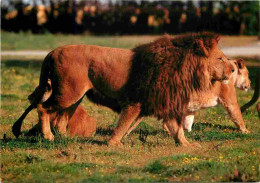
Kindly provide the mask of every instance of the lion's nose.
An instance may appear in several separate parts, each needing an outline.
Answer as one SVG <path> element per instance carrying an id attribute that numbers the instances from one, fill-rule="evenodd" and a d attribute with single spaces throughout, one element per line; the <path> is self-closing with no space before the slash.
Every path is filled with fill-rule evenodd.
<path id="1" fill-rule="evenodd" d="M 222 76 L 222 80 L 228 80 L 228 78 L 224 73 Z"/>

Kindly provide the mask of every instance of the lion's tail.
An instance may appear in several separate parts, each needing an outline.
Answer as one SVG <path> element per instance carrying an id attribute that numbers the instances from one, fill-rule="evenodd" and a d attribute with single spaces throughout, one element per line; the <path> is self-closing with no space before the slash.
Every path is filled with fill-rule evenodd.
<path id="1" fill-rule="evenodd" d="M 51 66 L 53 63 L 52 52 L 50 52 L 45 58 L 42 65 L 41 70 L 40 79 L 37 94 L 35 97 L 34 103 L 38 104 L 41 103 L 45 102 L 51 95 L 52 92 L 51 85 L 50 72 L 51 74 Z"/>
<path id="2" fill-rule="evenodd" d="M 16 137 L 17 139 L 21 133 L 21 129 L 22 123 L 25 118 L 30 111 L 35 108 L 36 108 L 36 105 L 35 104 L 31 104 L 25 111 L 21 116 L 14 124 L 12 127 L 12 131 L 13 133 Z"/>
<path id="3" fill-rule="evenodd" d="M 50 78 L 49 80 L 50 70 L 50 63 L 52 59 L 51 58 L 51 53 L 49 53 L 45 58 L 42 65 L 40 79 L 39 85 L 35 90 L 28 98 L 31 104 L 20 117 L 14 124 L 12 127 L 12 131 L 13 133 L 16 137 L 17 138 L 20 136 L 21 132 L 21 128 L 23 121 L 30 111 L 37 107 L 37 104 L 45 102 L 51 95 L 52 94 L 51 83 Z"/>

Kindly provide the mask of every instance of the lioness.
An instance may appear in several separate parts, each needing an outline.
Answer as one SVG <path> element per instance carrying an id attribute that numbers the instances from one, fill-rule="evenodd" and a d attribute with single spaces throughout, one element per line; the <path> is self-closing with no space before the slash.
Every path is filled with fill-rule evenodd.
<path id="1" fill-rule="evenodd" d="M 96 131 L 96 120 L 93 118 L 89 117 L 86 111 L 83 106 L 79 104 L 76 110 L 74 109 L 63 112 L 57 113 L 59 112 L 51 112 L 49 116 L 52 128 L 61 128 L 66 131 L 67 128 L 71 137 L 74 137 L 75 135 L 79 137 L 89 137 L 95 133 Z M 50 97 L 52 93 L 52 89 L 51 82 L 52 81 L 48 80 L 48 83 L 45 89 L 45 90 L 44 94 L 42 98 L 42 102 L 44 102 Z M 36 87 L 36 88 L 33 93 L 28 96 L 28 100 L 29 100 L 31 104 L 34 104 L 39 91 L 39 87 Z M 40 132 L 40 126 L 38 122 L 31 130 L 30 128 L 29 132 L 25 135 L 35 135 Z M 12 130 L 15 132 L 18 132 L 18 135 L 21 129 L 16 127 L 17 128 Z M 26 116 L 24 114 L 20 120 L 20 124 Z M 61 119 L 68 119 L 64 121 L 61 121 Z"/>
<path id="2" fill-rule="evenodd" d="M 236 69 L 235 70 L 230 79 L 228 84 L 221 82 L 215 82 L 212 87 L 212 88 L 209 92 L 195 93 L 192 95 L 191 100 L 188 107 L 190 114 L 185 117 L 184 124 L 184 128 L 190 132 L 194 119 L 194 111 L 201 109 L 199 108 L 204 108 L 213 107 L 219 104 L 221 104 L 225 107 L 229 114 L 231 119 L 239 129 L 243 133 L 249 133 L 245 126 L 242 116 L 241 112 L 240 107 L 237 101 L 235 89 L 234 85 L 235 86 L 240 89 L 246 91 L 250 88 L 250 80 L 248 76 L 248 71 L 246 67 L 243 59 L 239 59 L 235 61 L 231 61 L 234 65 Z"/>
<path id="3" fill-rule="evenodd" d="M 79 105 L 78 107 L 70 119 L 68 119 L 68 124 L 63 124 L 60 120 L 62 116 L 61 115 L 65 116 L 69 116 L 70 114 L 68 110 L 66 113 L 58 114 L 52 113 L 50 116 L 51 127 L 55 129 L 60 125 L 66 125 L 63 127 L 69 131 L 69 135 L 71 138 L 75 136 L 80 137 L 89 137 L 96 133 L 96 120 L 93 118 L 88 116 L 87 112 L 86 111 L 82 105 Z M 41 132 L 41 129 L 39 123 L 29 130 L 29 132 L 25 135 L 30 136 L 35 135 Z"/>
<path id="4" fill-rule="evenodd" d="M 188 34 L 175 37 L 165 36 L 151 43 L 139 46 L 132 50 L 85 45 L 70 45 L 57 48 L 48 54 L 44 60 L 41 71 L 39 86 L 39 94 L 35 103 L 39 112 L 39 121 L 44 138 L 45 138 L 53 141 L 54 137 L 50 129 L 50 123 L 49 116 L 53 113 L 69 110 L 75 110 L 83 97 L 88 90 L 94 89 L 106 96 L 117 100 L 122 110 L 120 115 L 118 124 L 108 142 L 109 145 L 121 145 L 121 139 L 126 133 L 133 121 L 139 117 L 153 115 L 164 121 L 177 143 L 186 146 L 190 145 L 184 136 L 183 127 L 183 117 L 188 111 L 188 102 L 191 95 L 194 91 L 205 91 L 211 89 L 211 82 L 222 80 L 228 80 L 235 69 L 218 47 L 218 36 L 210 33 L 200 33 L 198 34 Z M 41 102 L 48 79 L 50 79 L 53 87 L 52 95 L 45 102 Z M 57 128 L 60 133 L 66 133 L 63 129 Z M 66 121 L 65 117 L 59 121 Z"/>

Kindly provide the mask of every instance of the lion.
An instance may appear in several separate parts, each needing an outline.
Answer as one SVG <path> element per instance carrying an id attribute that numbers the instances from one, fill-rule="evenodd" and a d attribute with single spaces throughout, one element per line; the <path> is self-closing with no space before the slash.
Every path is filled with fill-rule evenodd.
<path id="1" fill-rule="evenodd" d="M 212 33 L 195 33 L 182 35 L 176 37 L 164 36 L 150 43 L 139 46 L 131 50 L 125 49 L 104 47 L 89 45 L 69 45 L 60 47 L 50 52 L 43 61 L 40 78 L 39 87 L 39 94 L 34 104 L 31 104 L 37 106 L 41 131 L 44 137 L 49 140 L 55 140 L 50 128 L 50 122 L 49 117 L 52 113 L 69 110 L 73 113 L 88 90 L 94 89 L 98 91 L 103 95 L 116 100 L 122 109 L 120 115 L 117 127 L 115 128 L 111 137 L 108 141 L 108 145 L 122 145 L 121 140 L 131 125 L 133 121 L 140 117 L 153 115 L 164 121 L 171 133 L 177 143 L 184 146 L 191 145 L 184 136 L 183 125 L 183 116 L 188 112 L 188 102 L 191 95 L 194 91 L 205 91 L 211 88 L 212 82 L 229 79 L 234 69 L 232 65 L 223 53 L 218 47 L 219 36 Z M 45 102 L 41 102 L 48 79 L 50 79 L 52 84 L 52 94 Z M 66 133 L 63 129 L 58 126 L 58 130 L 61 134 Z M 65 121 L 68 119 L 63 118 L 59 121 Z"/>
<path id="2" fill-rule="evenodd" d="M 88 116 L 88 114 L 82 105 L 79 104 L 77 108 L 73 114 L 70 110 L 61 113 L 55 112 L 51 113 L 49 116 L 51 124 L 51 127 L 54 129 L 59 127 L 60 128 L 68 129 L 70 137 L 74 137 L 75 135 L 79 137 L 89 137 L 93 135 L 96 131 L 96 120 L 93 118 Z M 45 90 L 44 94 L 42 98 L 42 102 L 44 102 L 50 97 L 52 92 L 51 82 L 52 81 L 48 80 L 48 83 L 45 89 Z M 38 122 L 31 130 L 30 128 L 29 132 L 25 135 L 30 136 L 35 135 L 39 133 L 40 131 L 40 127 Z M 29 100 L 31 104 L 35 103 L 36 97 L 38 96 L 39 88 L 37 86 L 33 93 L 28 96 L 28 100 Z M 65 122 L 65 124 L 60 120 L 66 118 L 67 118 L 68 123 Z M 22 122 L 22 120 L 27 116 L 23 116 L 24 118 L 19 120 Z M 60 125 L 64 125 L 61 128 Z"/>
<path id="3" fill-rule="evenodd" d="M 234 66 L 235 70 L 232 74 L 230 79 L 228 80 L 229 82 L 227 84 L 226 80 L 223 82 L 217 81 L 212 84 L 211 90 L 205 91 L 201 93 L 195 92 L 191 96 L 188 106 L 189 111 L 184 120 L 184 130 L 190 132 L 194 119 L 194 113 L 201 108 L 213 107 L 218 104 L 222 104 L 227 110 L 232 120 L 242 133 L 249 133 L 245 126 L 239 106 L 236 97 L 234 86 L 242 90 L 247 91 L 250 87 L 251 82 L 249 78 L 249 73 L 246 67 L 243 59 L 239 59 L 235 60 L 230 60 L 231 64 Z M 119 106 L 116 102 L 111 99 L 106 98 L 100 94 L 96 91 L 92 91 L 91 94 L 87 94 L 87 97 L 93 102 L 110 108 L 116 112 L 120 112 L 121 110 Z M 131 131 L 135 129 L 140 122 L 141 122 L 142 118 L 139 118 L 127 132 L 126 135 L 130 135 Z M 167 126 L 163 123 L 163 128 L 169 133 Z"/>

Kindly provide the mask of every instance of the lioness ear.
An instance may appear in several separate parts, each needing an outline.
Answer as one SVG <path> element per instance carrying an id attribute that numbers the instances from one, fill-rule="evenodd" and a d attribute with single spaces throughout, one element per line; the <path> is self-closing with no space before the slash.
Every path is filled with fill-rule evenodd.
<path id="1" fill-rule="evenodd" d="M 195 46 L 195 51 L 201 55 L 209 57 L 207 56 L 209 56 L 209 52 L 206 48 L 203 42 L 203 40 L 199 39 L 200 40 L 196 40 L 195 43 L 194 48 Z"/>
<path id="2" fill-rule="evenodd" d="M 51 81 L 52 80 L 48 79 L 47 86 L 46 85 L 46 90 L 49 91 L 51 90 Z"/>
<path id="3" fill-rule="evenodd" d="M 241 69 L 245 67 L 245 61 L 242 59 L 240 58 L 236 60 L 237 65 L 239 69 Z"/>

